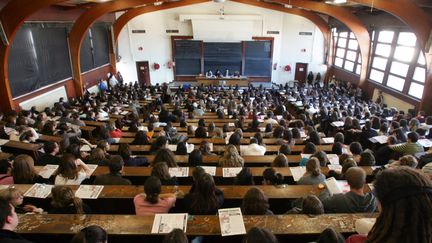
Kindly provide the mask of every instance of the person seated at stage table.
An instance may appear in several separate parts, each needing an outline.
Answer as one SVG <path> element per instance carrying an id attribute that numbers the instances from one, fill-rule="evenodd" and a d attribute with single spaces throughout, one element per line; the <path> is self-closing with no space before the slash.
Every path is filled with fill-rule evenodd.
<path id="1" fill-rule="evenodd" d="M 350 191 L 346 193 L 336 194 L 331 196 L 327 189 L 322 192 L 319 197 L 323 204 L 325 209 L 325 213 L 356 213 L 375 212 L 377 208 L 377 202 L 375 196 L 370 192 L 364 193 L 364 186 L 366 182 L 366 172 L 362 168 L 358 167 L 354 167 L 347 170 L 345 177 L 350 187 Z"/>

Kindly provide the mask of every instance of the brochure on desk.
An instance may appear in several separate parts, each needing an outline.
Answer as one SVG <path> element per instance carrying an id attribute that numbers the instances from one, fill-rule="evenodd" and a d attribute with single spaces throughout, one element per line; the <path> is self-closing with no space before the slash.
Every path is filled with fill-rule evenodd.
<path id="1" fill-rule="evenodd" d="M 49 185 L 36 183 L 24 193 L 25 198 L 26 197 L 39 198 L 47 198 L 51 191 L 54 186 L 53 185 Z"/>
<path id="2" fill-rule="evenodd" d="M 240 208 L 229 208 L 225 209 L 219 209 L 218 212 L 221 231 L 221 235 L 224 236 L 239 235 L 246 234 L 246 230 L 245 227 L 244 222 Z"/>
<path id="3" fill-rule="evenodd" d="M 177 214 L 171 213 L 173 214 L 155 214 L 154 220 L 151 232 L 153 234 L 166 234 L 170 233 L 173 229 L 180 229 L 186 232 L 188 215 L 187 213 L 183 213 Z"/>

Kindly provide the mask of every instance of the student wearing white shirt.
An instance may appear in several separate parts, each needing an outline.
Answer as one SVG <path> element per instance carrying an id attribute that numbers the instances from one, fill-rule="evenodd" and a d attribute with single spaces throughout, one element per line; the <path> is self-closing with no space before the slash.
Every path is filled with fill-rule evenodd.
<path id="1" fill-rule="evenodd" d="M 56 175 L 55 180 L 55 185 L 80 185 L 85 179 L 90 178 L 92 172 L 88 166 L 80 159 L 76 159 L 74 155 L 70 154 L 64 154 L 62 158 L 58 168 L 55 174 Z"/>
<path id="2" fill-rule="evenodd" d="M 266 150 L 266 149 L 264 146 L 258 145 L 258 142 L 256 138 L 251 138 L 250 140 L 250 144 L 241 148 L 241 154 L 242 156 L 246 156 L 257 155 L 262 156 L 265 154 Z"/>

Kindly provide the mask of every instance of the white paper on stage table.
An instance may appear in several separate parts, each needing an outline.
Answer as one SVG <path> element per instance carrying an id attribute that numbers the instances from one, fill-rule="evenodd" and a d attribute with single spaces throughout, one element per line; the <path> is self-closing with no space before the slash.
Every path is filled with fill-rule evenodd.
<path id="1" fill-rule="evenodd" d="M 244 222 L 240 208 L 228 208 L 226 209 L 219 209 L 218 212 L 220 225 L 221 233 L 222 236 L 226 236 L 237 235 L 246 234 L 246 230 L 245 227 Z"/>
<path id="2" fill-rule="evenodd" d="M 294 181 L 298 181 L 306 172 L 306 167 L 304 166 L 299 166 L 295 167 L 289 167 L 294 180 Z"/>
<path id="3" fill-rule="evenodd" d="M 242 167 L 226 167 L 224 168 L 223 169 L 223 177 L 236 177 L 238 173 L 242 170 Z"/>
<path id="4" fill-rule="evenodd" d="M 200 167 L 204 169 L 206 173 L 210 174 L 212 176 L 216 176 L 216 166 L 202 166 Z"/>
<path id="5" fill-rule="evenodd" d="M 323 138 L 321 139 L 325 142 L 323 143 L 330 144 L 334 143 L 334 137 L 325 137 L 327 138 Z"/>
<path id="6" fill-rule="evenodd" d="M 42 177 L 46 179 L 49 179 L 56 170 L 58 169 L 59 165 L 47 164 L 40 170 L 38 174 Z"/>
<path id="7" fill-rule="evenodd" d="M 329 159 L 330 164 L 335 165 L 339 165 L 339 158 L 337 154 L 327 154 L 327 158 Z"/>
<path id="8" fill-rule="evenodd" d="M 173 167 L 169 168 L 169 173 L 171 176 L 172 177 L 188 177 L 189 175 L 189 167 Z"/>
<path id="9" fill-rule="evenodd" d="M 103 190 L 104 186 L 100 185 L 80 185 L 80 186 L 76 192 L 75 191 L 75 196 L 84 199 L 97 199 L 102 190 Z"/>
<path id="10" fill-rule="evenodd" d="M 174 213 L 170 214 L 155 214 L 154 220 L 151 232 L 153 234 L 166 234 L 171 232 L 172 230 L 177 228 L 182 230 L 186 233 L 188 213 L 172 214 Z"/>
<path id="11" fill-rule="evenodd" d="M 55 186 L 51 185 L 43 184 L 36 183 L 24 193 L 25 198 L 26 197 L 41 198 L 45 198 L 50 194 L 52 189 Z"/>

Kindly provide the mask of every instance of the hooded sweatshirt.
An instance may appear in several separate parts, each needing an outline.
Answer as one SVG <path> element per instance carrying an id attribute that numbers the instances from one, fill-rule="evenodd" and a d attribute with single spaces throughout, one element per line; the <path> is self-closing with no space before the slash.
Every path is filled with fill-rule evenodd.
<path id="1" fill-rule="evenodd" d="M 326 213 L 354 213 L 375 212 L 377 208 L 377 202 L 375 196 L 371 193 L 366 193 L 362 196 L 355 193 L 351 191 L 343 194 L 336 194 L 331 197 L 327 189 L 321 193 L 319 197 L 323 204 Z"/>

